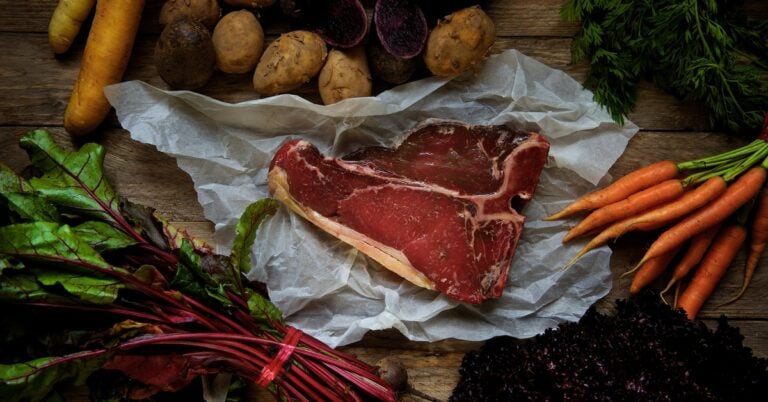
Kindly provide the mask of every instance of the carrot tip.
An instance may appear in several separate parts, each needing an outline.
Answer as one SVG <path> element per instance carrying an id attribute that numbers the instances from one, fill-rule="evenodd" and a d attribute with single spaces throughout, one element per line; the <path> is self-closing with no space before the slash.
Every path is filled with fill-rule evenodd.
<path id="1" fill-rule="evenodd" d="M 559 220 L 572 214 L 575 211 L 569 211 L 567 208 L 562 210 L 561 211 L 547 217 L 543 218 L 544 221 L 552 221 Z"/>
<path id="2" fill-rule="evenodd" d="M 648 259 L 643 259 L 634 267 L 630 270 L 624 273 L 619 277 L 622 278 L 623 278 L 629 275 L 630 275 L 640 269 L 642 266 L 647 260 Z"/>
<path id="3" fill-rule="evenodd" d="M 673 276 L 665 288 L 659 293 L 659 295 L 664 304 L 669 305 L 669 303 L 664 296 L 669 289 L 677 282 L 675 278 Z"/>
<path id="4" fill-rule="evenodd" d="M 735 296 L 728 300 L 716 306 L 718 308 L 732 303 L 740 299 L 745 292 L 746 288 L 747 287 L 742 287 L 741 289 Z"/>
<path id="5" fill-rule="evenodd" d="M 575 264 L 584 254 L 581 250 L 580 252 L 575 255 L 562 269 L 561 271 L 565 271 L 566 270 Z"/>

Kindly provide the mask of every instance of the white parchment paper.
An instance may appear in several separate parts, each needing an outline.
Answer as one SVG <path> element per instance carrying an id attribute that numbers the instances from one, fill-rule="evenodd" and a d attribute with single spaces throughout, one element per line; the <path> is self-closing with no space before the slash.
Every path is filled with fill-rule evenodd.
<path id="1" fill-rule="evenodd" d="M 531 337 L 561 322 L 577 320 L 589 306 L 610 291 L 609 248 L 596 249 L 567 270 L 561 270 L 582 244 L 561 245 L 566 222 L 545 222 L 541 219 L 595 186 L 621 154 L 638 127 L 629 122 L 620 128 L 592 99 L 592 94 L 563 72 L 550 68 L 512 49 L 489 58 L 480 71 L 451 79 L 433 77 L 405 84 L 373 97 L 350 99 L 328 106 L 313 104 L 295 95 L 282 95 L 235 104 L 224 103 L 193 92 L 161 90 L 136 80 L 107 87 L 106 93 L 121 122 L 135 140 L 155 145 L 159 150 L 175 157 L 180 167 L 191 176 L 206 217 L 215 223 L 217 251 L 228 254 L 237 218 L 250 202 L 268 196 L 266 173 L 272 154 L 287 138 L 306 137 L 328 155 L 340 156 L 363 145 L 392 145 L 403 134 L 428 118 L 452 119 L 474 124 L 505 124 L 539 131 L 551 140 L 550 157 L 533 201 L 524 210 L 527 220 L 502 298 L 479 305 L 461 304 L 435 292 L 416 287 L 385 270 L 354 249 L 319 230 L 284 208 L 261 228 L 253 251 L 255 266 L 249 277 L 266 282 L 272 299 L 294 325 L 335 347 L 357 341 L 369 330 L 396 328 L 412 340 L 431 341 L 449 338 L 481 341 L 497 335 Z"/>

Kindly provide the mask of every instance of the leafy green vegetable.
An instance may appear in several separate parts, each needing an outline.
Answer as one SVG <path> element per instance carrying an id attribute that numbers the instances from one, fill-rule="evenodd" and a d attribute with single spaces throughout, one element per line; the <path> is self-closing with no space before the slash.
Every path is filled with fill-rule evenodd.
<path id="1" fill-rule="evenodd" d="M 102 169 L 105 153 L 104 148 L 94 143 L 85 144 L 79 151 L 67 152 L 57 145 L 46 131 L 35 130 L 22 137 L 20 143 L 21 147 L 29 153 L 32 164 L 43 172 L 42 177 L 30 179 L 30 185 L 46 199 L 59 205 L 76 214 L 95 218 L 116 224 L 120 218 L 119 199 L 105 177 Z"/>
<path id="2" fill-rule="evenodd" d="M 99 252 L 121 249 L 137 244 L 137 241 L 123 232 L 108 224 L 98 221 L 88 221 L 76 226 L 72 228 L 73 233 L 79 238 L 84 241 L 94 249 Z"/>
<path id="3" fill-rule="evenodd" d="M 231 254 L 234 267 L 238 272 L 249 272 L 251 265 L 251 257 L 250 250 L 255 240 L 257 230 L 261 224 L 270 216 L 275 214 L 278 206 L 277 201 L 271 199 L 262 199 L 251 204 L 246 208 L 236 226 L 236 236 L 233 242 Z"/>
<path id="4" fill-rule="evenodd" d="M 0 400 L 10 402 L 30 400 L 40 400 L 47 396 L 54 386 L 62 380 L 78 385 L 84 384 L 88 376 L 99 368 L 106 360 L 106 353 L 102 353 L 98 356 L 92 357 L 88 351 L 79 354 L 56 357 L 46 357 L 34 359 L 26 362 L 11 364 L 0 364 Z"/>
<path id="5" fill-rule="evenodd" d="M 384 400 L 395 400 L 391 389 L 365 364 L 337 352 L 318 341 L 285 325 L 279 310 L 269 300 L 261 285 L 245 282 L 244 273 L 250 269 L 250 249 L 255 240 L 258 227 L 277 208 L 273 200 L 261 200 L 248 207 L 238 225 L 233 257 L 214 254 L 209 246 L 170 224 L 154 210 L 117 197 L 103 173 L 104 148 L 96 144 L 87 144 L 75 152 L 58 147 L 47 132 L 38 129 L 24 136 L 20 143 L 42 175 L 27 181 L 0 165 L 0 309 L 8 312 L 0 317 L 0 401 L 57 400 L 56 385 L 63 382 L 79 384 L 107 381 L 111 388 L 95 386 L 93 396 L 99 400 L 117 400 L 179 390 L 199 376 L 224 372 L 265 386 L 279 399 L 316 399 L 319 394 L 333 400 L 359 400 L 365 395 Z M 262 373 L 267 366 L 278 382 Z M 295 375 L 280 376 L 286 370 Z"/>
<path id="6" fill-rule="evenodd" d="M 86 264 L 107 270 L 112 269 L 104 260 L 99 253 L 75 235 L 69 226 L 50 222 L 33 222 L 8 225 L 0 228 L 0 256 L 28 258 L 34 260 L 67 263 L 74 265 L 81 265 Z"/>
<path id="7" fill-rule="evenodd" d="M 94 276 L 96 275 L 83 275 L 59 270 L 45 269 L 35 269 L 33 272 L 39 283 L 44 286 L 60 286 L 69 294 L 76 297 L 85 302 L 100 304 L 111 303 L 117 299 L 119 289 L 124 288 L 125 284 L 113 278 Z"/>
<path id="8" fill-rule="evenodd" d="M 58 210 L 50 203 L 44 199 L 34 195 L 31 187 L 24 179 L 17 175 L 8 167 L 0 163 L 0 200 L 4 201 L 4 208 L 18 215 L 21 220 L 35 220 L 56 222 L 60 220 Z M 9 217 L 13 221 L 19 220 L 15 217 Z"/>
<path id="9" fill-rule="evenodd" d="M 189 241 L 183 240 L 179 250 L 180 260 L 172 285 L 183 292 L 201 301 L 219 303 L 223 306 L 231 306 L 231 301 L 224 292 L 224 288 L 228 283 L 218 283 L 209 275 L 203 270 L 202 258 L 196 254 L 194 249 Z"/>
<path id="10" fill-rule="evenodd" d="M 49 301 L 56 298 L 57 295 L 46 289 L 39 283 L 34 275 L 26 273 L 20 274 L 6 274 L 0 277 L 0 301 L 12 302 L 19 301 L 31 302 L 44 301 Z"/>
<path id="11" fill-rule="evenodd" d="M 570 0 L 561 8 L 561 16 L 567 21 L 581 21 L 581 30 L 572 43 L 572 57 L 575 62 L 586 60 L 591 65 L 584 84 L 594 91 L 595 100 L 604 105 L 617 121 L 622 122 L 624 117 L 634 108 L 637 92 L 637 82 L 651 78 L 658 87 L 682 99 L 700 103 L 709 112 L 710 125 L 737 133 L 754 133 L 759 129 L 768 104 L 768 21 L 752 21 L 738 10 L 739 1 L 690 0 L 616 1 L 594 0 Z"/>
<path id="12" fill-rule="evenodd" d="M 263 296 L 255 292 L 248 292 L 247 304 L 251 315 L 253 317 L 261 323 L 268 326 L 274 325 L 274 323 L 281 323 L 283 320 L 282 312 L 273 304 Z"/>

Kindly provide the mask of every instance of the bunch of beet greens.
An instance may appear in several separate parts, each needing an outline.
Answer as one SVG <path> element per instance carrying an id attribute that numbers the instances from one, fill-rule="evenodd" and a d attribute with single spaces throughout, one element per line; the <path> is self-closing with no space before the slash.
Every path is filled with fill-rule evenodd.
<path id="1" fill-rule="evenodd" d="M 117 196 L 103 175 L 104 148 L 91 143 L 72 153 L 57 146 L 47 132 L 38 129 L 21 138 L 21 147 L 28 153 L 36 174 L 27 180 L 0 164 L 0 307 L 4 311 L 0 325 L 0 401 L 43 400 L 55 392 L 58 383 L 84 384 L 89 377 L 109 375 L 112 391 L 119 390 L 122 398 L 144 398 L 159 392 L 172 392 L 183 388 L 202 375 L 226 373 L 268 389 L 277 399 L 315 401 L 329 400 L 396 399 L 390 387 L 374 373 L 374 368 L 334 349 L 284 323 L 280 312 L 267 298 L 263 289 L 242 279 L 250 264 L 250 250 L 259 224 L 277 209 L 273 200 L 261 200 L 249 206 L 237 224 L 237 233 L 230 256 L 215 255 L 209 247 L 175 228 L 149 208 L 133 204 Z"/>
<path id="2" fill-rule="evenodd" d="M 729 302 L 737 300 L 747 288 L 768 242 L 768 193 L 763 187 L 768 177 L 768 114 L 766 114 L 761 133 L 757 139 L 742 147 L 720 154 L 682 163 L 666 160 L 642 167 L 617 180 L 606 187 L 582 197 L 547 219 L 551 220 L 560 219 L 582 211 L 590 212 L 564 236 L 564 242 L 586 235 L 595 234 L 573 259 L 569 265 L 589 251 L 629 232 L 662 230 L 636 267 L 624 275 L 635 274 L 630 289 L 630 294 L 635 294 L 661 276 L 669 266 L 675 266 L 665 291 L 675 284 L 679 285 L 692 272 L 691 280 L 680 298 L 679 306 L 693 319 L 725 273 L 743 244 L 749 238 L 749 250 L 742 288 Z"/>

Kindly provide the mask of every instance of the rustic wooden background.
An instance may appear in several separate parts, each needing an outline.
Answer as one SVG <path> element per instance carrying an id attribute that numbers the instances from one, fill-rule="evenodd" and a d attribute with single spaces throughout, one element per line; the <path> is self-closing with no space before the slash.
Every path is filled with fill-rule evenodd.
<path id="1" fill-rule="evenodd" d="M 86 27 L 69 53 L 55 58 L 48 46 L 46 30 L 56 0 L 17 1 L 0 0 L 0 100 L 0 161 L 18 170 L 29 161 L 17 145 L 19 137 L 30 129 L 45 128 L 54 133 L 61 144 L 76 146 L 61 127 L 63 115 L 78 68 L 85 40 Z M 146 145 L 131 140 L 112 114 L 99 132 L 81 141 L 98 141 L 107 148 L 106 168 L 108 177 L 119 193 L 137 202 L 153 206 L 180 226 L 203 238 L 210 238 L 213 227 L 204 218 L 189 176 L 179 169 L 173 159 Z M 720 152 L 746 143 L 746 139 L 707 130 L 707 116 L 694 105 L 683 103 L 655 89 L 651 82 L 640 85 L 638 105 L 630 117 L 641 129 L 610 173 L 621 175 L 641 165 L 665 158 L 684 160 Z M 562 22 L 558 16 L 563 0 L 540 0 L 536 1 L 490 0 L 486 9 L 496 24 L 498 37 L 493 52 L 513 47 L 554 68 L 561 69 L 581 81 L 587 72 L 586 65 L 570 63 L 569 46 L 579 24 Z M 414 387 L 445 401 L 459 377 L 457 369 L 465 352 L 476 348 L 481 344 L 451 340 L 431 343 L 409 342 L 393 330 L 371 334 L 357 344 L 344 348 L 372 363 L 385 355 L 396 355 L 404 360 Z M 733 325 L 740 327 L 746 343 L 759 356 L 768 358 L 768 269 L 759 270 L 750 288 L 741 300 L 725 307 L 715 307 L 735 293 L 740 285 L 744 257 L 742 253 L 717 291 L 699 316 L 710 325 L 721 314 L 727 315 Z M 158 14 L 162 2 L 149 0 L 125 80 L 139 79 L 162 88 L 166 87 L 155 71 L 152 61 L 152 50 L 160 30 Z M 614 289 L 598 306 L 608 311 L 616 298 L 627 297 L 628 279 L 618 279 L 619 275 L 633 266 L 649 243 L 648 236 L 628 236 L 614 245 L 612 269 L 615 274 Z M 256 96 L 251 87 L 250 75 L 226 75 L 218 73 L 200 92 L 224 101 L 235 102 L 251 99 Z M 768 3 L 752 0 L 743 5 L 749 12 L 762 18 L 768 17 Z M 319 99 L 313 82 L 301 88 L 298 93 L 315 102 Z M 270 38 L 275 36 L 286 27 L 278 23 L 264 22 Z M 73 390 L 74 399 L 84 399 L 84 390 Z"/>

